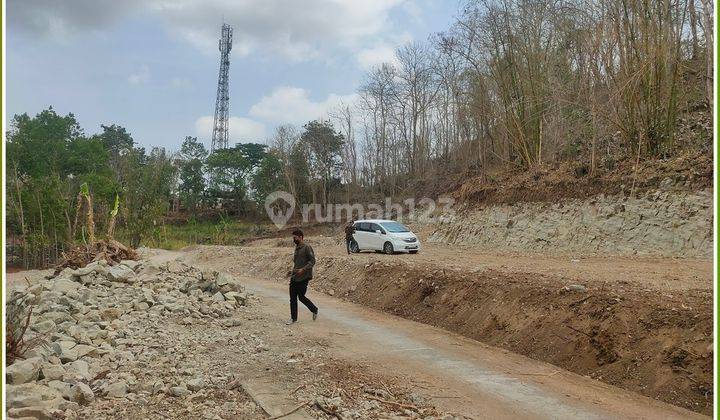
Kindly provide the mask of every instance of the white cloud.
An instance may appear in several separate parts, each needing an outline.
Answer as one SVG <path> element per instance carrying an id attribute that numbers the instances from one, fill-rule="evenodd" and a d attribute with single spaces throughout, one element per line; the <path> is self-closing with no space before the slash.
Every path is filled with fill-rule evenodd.
<path id="1" fill-rule="evenodd" d="M 315 58 L 324 47 L 356 45 L 384 31 L 390 26 L 389 11 L 406 0 L 300 0 L 187 0 L 182 2 L 166 0 L 155 0 L 150 7 L 162 17 L 171 33 L 178 35 L 203 50 L 213 54 L 217 53 L 217 41 L 219 34 L 219 25 L 222 20 L 233 26 L 233 54 L 245 55 L 255 51 L 281 55 L 297 61 Z"/>
<path id="2" fill-rule="evenodd" d="M 411 34 L 407 32 L 392 35 L 382 42 L 377 43 L 371 47 L 362 49 L 357 55 L 357 61 L 364 70 L 369 70 L 384 63 L 388 63 L 394 65 L 398 65 L 398 59 L 396 53 L 397 49 L 411 42 L 413 38 Z"/>
<path id="3" fill-rule="evenodd" d="M 210 54 L 217 54 L 220 25 L 223 20 L 234 27 L 233 55 L 242 56 L 255 52 L 266 54 L 278 54 L 296 61 L 313 59 L 322 54 L 327 56 L 339 48 L 349 48 L 354 51 L 396 30 L 390 15 L 391 10 L 398 9 L 405 14 L 410 13 L 402 6 L 410 0 L 164 0 L 76 0 L 65 2 L 53 0 L 16 0 L 8 3 L 8 23 L 21 31 L 53 38 L 69 36 L 84 31 L 100 31 L 132 15 L 156 15 L 171 35 L 184 40 Z"/>
<path id="4" fill-rule="evenodd" d="M 11 28 L 34 35 L 38 35 L 64 41 L 72 35 L 85 31 L 97 31 L 108 28 L 129 15 L 142 9 L 144 0 L 75 0 L 68 2 L 58 2 L 54 0 L 21 0 L 7 2 L 7 23 Z"/>
<path id="5" fill-rule="evenodd" d="M 285 86 L 274 89 L 270 95 L 264 97 L 257 103 L 251 107 L 249 114 L 254 117 L 270 122 L 279 123 L 303 124 L 315 119 L 327 117 L 328 111 L 341 104 L 350 104 L 356 100 L 357 94 L 344 95 L 330 94 L 324 100 L 317 102 L 310 99 L 308 91 L 302 88 Z"/>
<path id="6" fill-rule="evenodd" d="M 385 63 L 389 63 L 395 65 L 398 61 L 395 52 L 395 48 L 389 45 L 384 44 L 371 48 L 365 49 L 359 52 L 357 56 L 357 60 L 361 67 L 367 70 Z"/>
<path id="7" fill-rule="evenodd" d="M 234 143 L 245 142 L 261 142 L 265 140 L 266 136 L 266 130 L 265 125 L 261 123 L 248 118 L 231 116 L 229 122 L 229 142 L 231 147 Z M 214 116 L 202 116 L 195 121 L 195 127 L 197 136 L 202 139 L 212 139 Z"/>
<path id="8" fill-rule="evenodd" d="M 139 70 L 131 74 L 128 78 L 128 82 L 133 85 L 137 85 L 147 83 L 150 78 L 150 71 L 148 65 L 142 65 Z"/>

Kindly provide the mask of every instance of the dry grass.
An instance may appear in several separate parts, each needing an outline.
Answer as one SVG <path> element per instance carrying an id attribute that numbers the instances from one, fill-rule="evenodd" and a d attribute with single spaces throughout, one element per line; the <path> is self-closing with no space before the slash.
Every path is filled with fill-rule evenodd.
<path id="1" fill-rule="evenodd" d="M 32 295 L 25 292 L 11 291 L 6 307 L 7 312 L 6 327 L 6 361 L 7 365 L 13 364 L 15 360 L 24 356 L 26 352 L 38 346 L 46 344 L 46 338 L 42 335 L 35 335 L 29 338 L 27 334 L 35 302 Z"/>

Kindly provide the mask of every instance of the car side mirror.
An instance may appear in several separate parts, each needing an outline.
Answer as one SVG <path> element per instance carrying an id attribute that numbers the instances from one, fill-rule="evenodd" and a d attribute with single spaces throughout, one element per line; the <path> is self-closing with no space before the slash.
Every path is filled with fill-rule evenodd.
<path id="1" fill-rule="evenodd" d="M 383 234 L 385 233 L 380 230 L 375 230 L 375 233 L 382 234 Z"/>

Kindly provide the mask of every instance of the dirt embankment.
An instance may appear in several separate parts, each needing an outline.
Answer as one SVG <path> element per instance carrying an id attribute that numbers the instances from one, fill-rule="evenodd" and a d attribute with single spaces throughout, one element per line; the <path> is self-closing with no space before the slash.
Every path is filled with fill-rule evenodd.
<path id="1" fill-rule="evenodd" d="M 698 191 L 713 188 L 713 160 L 711 154 L 699 153 L 688 153 L 671 159 L 642 160 L 636 165 L 635 159 L 616 162 L 608 161 L 592 170 L 587 164 L 579 162 L 568 162 L 552 165 L 540 165 L 529 170 L 518 168 L 472 176 L 466 175 L 436 191 L 438 195 L 452 190 L 451 195 L 463 203 L 474 204 L 512 204 L 518 202 L 554 202 L 561 199 L 581 199 L 601 195 L 641 196 L 659 189 L 676 192 Z"/>
<path id="2" fill-rule="evenodd" d="M 316 290 L 406 318 L 443 328 L 477 340 L 556 365 L 571 371 L 654 398 L 706 414 L 712 413 L 712 324 L 712 290 L 700 289 L 670 291 L 644 287 L 633 282 L 617 281 L 581 283 L 565 277 L 531 272 L 523 273 L 484 269 L 451 268 L 398 258 L 367 259 L 362 256 L 319 256 L 312 286 Z M 227 254 L 254 275 L 280 281 L 287 271 L 288 249 L 265 245 L 242 248 L 201 248 L 200 253 Z M 284 241 L 276 241 L 278 245 L 286 245 Z"/>

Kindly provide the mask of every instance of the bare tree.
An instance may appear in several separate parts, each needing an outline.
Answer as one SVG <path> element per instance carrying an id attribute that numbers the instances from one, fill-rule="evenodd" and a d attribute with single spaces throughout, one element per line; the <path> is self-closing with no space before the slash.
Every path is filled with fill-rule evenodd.
<path id="1" fill-rule="evenodd" d="M 280 125 L 276 130 L 271 140 L 272 150 L 277 156 L 282 163 L 283 171 L 283 175 L 287 186 L 293 196 L 298 197 L 298 192 L 296 168 L 293 167 L 291 156 L 299 140 L 299 134 L 296 128 L 291 125 Z"/>
<path id="2" fill-rule="evenodd" d="M 338 126 L 345 139 L 343 146 L 342 158 L 344 163 L 342 171 L 346 185 L 346 201 L 350 201 L 351 188 L 357 186 L 358 182 L 358 161 L 354 122 L 354 111 L 349 104 L 341 104 L 335 109 L 330 111 L 329 115 L 332 121 Z"/>
<path id="3" fill-rule="evenodd" d="M 593 174 L 601 161 L 670 155 L 679 147 L 675 139 L 681 112 L 691 112 L 691 104 L 706 100 L 712 110 L 713 39 L 712 0 L 647 1 L 639 0 L 466 0 L 455 23 L 445 32 L 432 36 L 429 42 L 414 42 L 397 49 L 394 64 L 379 65 L 367 73 L 354 107 L 343 105 L 330 115 L 348 141 L 343 150 L 343 182 L 359 186 L 373 193 L 394 194 L 404 192 L 414 181 L 467 171 L 483 173 L 496 164 L 526 168 L 566 159 L 586 161 Z M 704 87 L 693 81 L 695 74 L 704 75 Z"/>

